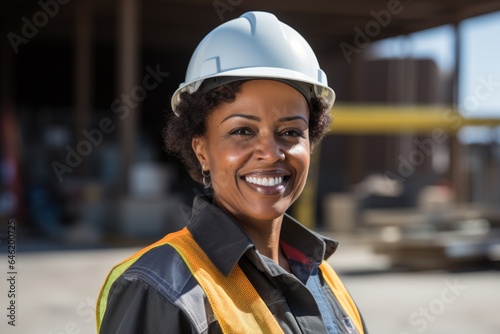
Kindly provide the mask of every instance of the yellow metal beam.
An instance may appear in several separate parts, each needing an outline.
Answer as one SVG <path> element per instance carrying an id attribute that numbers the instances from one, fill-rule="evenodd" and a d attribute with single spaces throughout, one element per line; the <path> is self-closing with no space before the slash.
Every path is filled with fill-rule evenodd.
<path id="1" fill-rule="evenodd" d="M 375 134 L 402 134 L 406 132 L 419 133 L 431 133 L 436 130 L 450 133 L 454 133 L 464 126 L 500 126 L 500 111 L 499 118 L 483 118 L 479 119 L 465 118 L 454 108 L 443 106 L 401 106 L 379 105 L 354 105 L 336 104 L 332 109 L 333 122 L 330 128 L 329 135 L 342 134 L 360 135 Z M 311 158 L 311 167 L 307 183 L 302 194 L 295 204 L 294 214 L 303 224 L 311 228 L 317 227 L 315 220 L 315 214 L 316 192 L 318 180 L 319 158 L 319 146 Z"/>
<path id="2" fill-rule="evenodd" d="M 334 120 L 330 128 L 330 134 L 380 134 L 414 132 L 427 133 L 431 132 L 435 129 L 440 129 L 446 132 L 456 132 L 462 127 L 471 125 L 478 126 L 482 125 L 487 126 L 500 126 L 500 118 L 488 118 L 480 119 L 464 118 L 457 110 L 450 107 L 442 106 L 401 106 L 379 105 L 344 105 L 340 104 L 334 106 L 331 112 Z"/>

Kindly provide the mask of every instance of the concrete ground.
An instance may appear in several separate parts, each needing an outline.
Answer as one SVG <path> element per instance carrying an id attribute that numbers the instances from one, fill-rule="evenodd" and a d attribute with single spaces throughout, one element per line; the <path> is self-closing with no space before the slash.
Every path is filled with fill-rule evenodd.
<path id="1" fill-rule="evenodd" d="M 461 273 L 452 273 L 443 271 L 421 272 L 385 272 L 388 263 L 385 258 L 372 255 L 364 244 L 346 244 L 341 247 L 332 262 L 361 309 L 371 334 L 406 334 L 425 333 L 429 334 L 446 333 L 463 334 L 467 333 L 500 334 L 500 270 L 489 270 Z M 8 325 L 7 310 L 8 305 L 7 259 L 5 254 L 1 254 L 0 268 L 4 267 L 5 279 L 0 280 L 0 308 L 4 314 L 0 318 L 0 333 L 45 334 L 78 334 L 95 333 L 94 308 L 96 297 L 106 274 L 113 265 L 133 253 L 137 249 L 123 249 L 19 253 L 17 257 L 16 318 L 15 327 Z"/>

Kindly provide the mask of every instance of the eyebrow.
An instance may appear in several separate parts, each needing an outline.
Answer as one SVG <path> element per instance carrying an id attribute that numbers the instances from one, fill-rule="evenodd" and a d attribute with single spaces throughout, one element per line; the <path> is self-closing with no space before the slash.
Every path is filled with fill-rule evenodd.
<path id="1" fill-rule="evenodd" d="M 251 120 L 258 121 L 262 120 L 259 117 L 251 115 L 246 114 L 242 114 L 236 113 L 238 114 L 232 114 L 228 116 L 221 121 L 219 125 L 226 121 L 227 120 L 231 118 L 238 117 L 240 117 L 245 118 Z"/>
<path id="2" fill-rule="evenodd" d="M 304 117 L 300 116 L 296 115 L 298 116 L 294 116 L 284 117 L 279 119 L 280 122 L 285 122 L 294 120 L 298 119 L 303 121 L 307 126 L 308 124 L 308 122 Z"/>
<path id="3" fill-rule="evenodd" d="M 245 114 L 241 114 L 237 113 L 238 114 L 232 114 L 228 116 L 221 121 L 219 125 L 226 121 L 227 120 L 234 117 L 240 117 L 255 121 L 261 121 L 261 118 L 257 117 L 257 116 Z M 308 124 L 307 120 L 304 117 L 296 115 L 298 116 L 292 116 L 284 117 L 279 119 L 280 122 L 286 122 L 291 121 L 297 119 L 302 120 L 307 126 Z"/>

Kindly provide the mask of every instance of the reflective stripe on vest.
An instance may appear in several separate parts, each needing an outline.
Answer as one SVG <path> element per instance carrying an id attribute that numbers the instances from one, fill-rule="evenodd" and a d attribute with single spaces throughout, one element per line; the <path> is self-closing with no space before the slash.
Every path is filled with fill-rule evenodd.
<path id="1" fill-rule="evenodd" d="M 355 304 L 347 290 L 336 273 L 330 265 L 324 260 L 319 267 L 322 273 L 323 277 L 328 284 L 333 293 L 340 304 L 353 323 L 357 330 L 359 334 L 364 334 L 364 331 L 361 317 L 357 308 Z"/>
<path id="2" fill-rule="evenodd" d="M 185 228 L 180 231 L 169 234 L 157 242 L 141 250 L 113 268 L 107 278 L 99 296 L 96 309 L 97 328 L 99 332 L 106 309 L 109 290 L 116 279 L 146 252 L 153 248 L 166 244 L 172 245 L 181 256 L 193 275 L 204 291 L 223 332 L 228 333 L 284 333 L 275 318 L 239 266 L 235 266 L 232 272 L 226 277 L 220 272 L 201 249 L 188 230 Z M 361 319 L 353 301 L 333 269 L 324 261 L 320 266 L 325 280 L 329 285 L 340 304 L 354 323 L 359 333 L 363 334 Z"/>

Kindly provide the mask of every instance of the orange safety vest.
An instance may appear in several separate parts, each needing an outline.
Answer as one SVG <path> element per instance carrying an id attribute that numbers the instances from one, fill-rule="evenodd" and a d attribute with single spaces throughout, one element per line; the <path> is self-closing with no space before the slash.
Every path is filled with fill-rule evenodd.
<path id="1" fill-rule="evenodd" d="M 96 312 L 97 327 L 98 333 L 106 310 L 109 291 L 112 285 L 119 276 L 144 254 L 151 249 L 163 245 L 168 244 L 175 248 L 184 260 L 193 275 L 204 291 L 208 299 L 221 328 L 224 333 L 264 333 L 268 334 L 283 333 L 283 331 L 270 311 L 253 286 L 237 264 L 227 278 L 222 274 L 209 259 L 196 242 L 188 230 L 185 228 L 179 231 L 169 234 L 157 242 L 141 250 L 114 267 L 109 274 L 101 290 L 97 303 Z M 356 306 L 338 276 L 328 263 L 324 261 L 320 266 L 323 276 L 346 313 L 350 317 L 360 334 L 364 334 L 361 318 Z"/>

